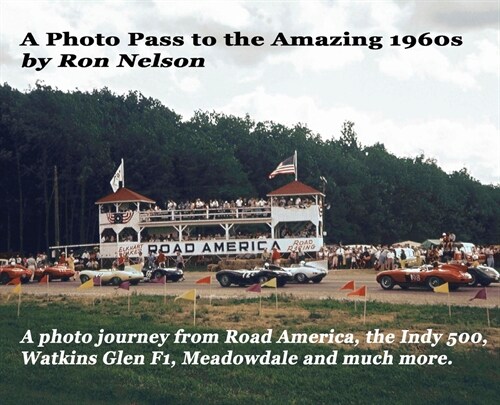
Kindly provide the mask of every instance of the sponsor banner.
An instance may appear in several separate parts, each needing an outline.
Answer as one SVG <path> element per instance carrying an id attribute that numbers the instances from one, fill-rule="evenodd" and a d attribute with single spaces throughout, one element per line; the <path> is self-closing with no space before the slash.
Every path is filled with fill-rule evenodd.
<path id="1" fill-rule="evenodd" d="M 317 252 L 323 245 L 323 238 L 289 238 L 287 239 L 248 239 L 214 240 L 180 241 L 162 242 L 149 242 L 139 243 L 135 242 L 111 243 L 101 243 L 101 253 L 102 257 L 109 258 L 117 257 L 120 253 L 131 257 L 138 256 L 140 251 L 145 257 L 151 252 L 157 254 L 161 252 L 167 255 L 174 255 L 178 252 L 186 256 L 197 255 L 229 255 L 252 254 L 261 254 L 266 248 L 269 252 L 275 247 L 282 253 L 288 253 L 294 250 L 300 250 L 304 252 Z"/>

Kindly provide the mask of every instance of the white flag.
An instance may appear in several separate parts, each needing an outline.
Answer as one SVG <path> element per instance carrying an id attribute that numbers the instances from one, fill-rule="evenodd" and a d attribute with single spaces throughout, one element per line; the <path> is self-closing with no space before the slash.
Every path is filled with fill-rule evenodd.
<path id="1" fill-rule="evenodd" d="M 124 167 L 123 158 L 120 165 L 121 166 L 119 166 L 110 182 L 110 184 L 113 190 L 113 192 L 115 192 L 119 189 L 121 181 L 123 186 L 124 184 Z"/>

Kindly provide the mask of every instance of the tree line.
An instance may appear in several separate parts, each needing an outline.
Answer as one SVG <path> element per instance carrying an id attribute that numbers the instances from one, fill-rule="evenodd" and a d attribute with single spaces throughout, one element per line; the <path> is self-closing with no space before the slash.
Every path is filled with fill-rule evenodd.
<path id="1" fill-rule="evenodd" d="M 281 175 L 269 181 L 268 175 L 283 160 L 298 151 L 298 180 L 326 193 L 325 227 L 327 243 L 389 243 L 409 239 L 418 241 L 438 237 L 443 232 L 454 232 L 459 240 L 497 244 L 500 233 L 500 187 L 484 185 L 469 175 L 465 169 L 448 174 L 439 168 L 434 160 L 421 155 L 414 158 L 398 158 L 387 151 L 383 144 L 364 146 L 358 141 L 353 122 L 346 121 L 341 128 L 331 128 L 339 134 L 327 140 L 301 124 L 290 127 L 274 122 L 256 122 L 250 116 L 240 117 L 214 112 L 197 111 L 188 121 L 158 101 L 134 91 L 120 96 L 105 88 L 88 92 L 76 91 L 64 92 L 38 82 L 32 89 L 23 93 L 5 84 L 0 86 L 1 119 L 0 126 L 0 184 L 2 196 L 0 200 L 0 252 L 12 251 L 33 252 L 46 249 L 57 241 L 62 245 L 98 242 L 98 223 L 96 201 L 111 192 L 109 182 L 122 158 L 125 162 L 126 186 L 159 202 L 192 200 L 198 198 L 235 199 L 239 197 L 261 197 L 294 179 L 291 175 Z"/>

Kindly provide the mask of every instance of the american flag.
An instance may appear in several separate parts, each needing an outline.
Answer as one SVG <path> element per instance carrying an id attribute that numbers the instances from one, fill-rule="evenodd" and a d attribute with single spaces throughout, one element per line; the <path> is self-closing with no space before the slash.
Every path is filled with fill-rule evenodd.
<path id="1" fill-rule="evenodd" d="M 278 165 L 276 169 L 269 175 L 269 179 L 271 179 L 280 174 L 296 174 L 296 168 L 295 155 L 292 156 L 286 159 Z"/>

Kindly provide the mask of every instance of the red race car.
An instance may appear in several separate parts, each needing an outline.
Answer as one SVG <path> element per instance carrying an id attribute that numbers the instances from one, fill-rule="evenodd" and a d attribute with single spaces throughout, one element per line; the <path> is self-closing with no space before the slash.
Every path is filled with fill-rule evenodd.
<path id="1" fill-rule="evenodd" d="M 26 283 L 30 281 L 32 275 L 32 271 L 24 267 L 25 266 L 14 264 L 16 265 L 8 265 L 0 266 L 0 284 L 6 284 L 16 278 L 20 278 L 22 283 Z"/>
<path id="2" fill-rule="evenodd" d="M 399 285 L 403 289 L 407 289 L 410 287 L 425 287 L 431 289 L 448 282 L 450 290 L 455 290 L 470 283 L 472 278 L 467 272 L 467 267 L 462 265 L 454 264 L 440 264 L 437 266 L 425 266 L 403 269 L 389 270 L 378 273 L 376 280 L 382 288 L 388 290 L 392 289 L 395 285 Z"/>
<path id="3" fill-rule="evenodd" d="M 75 275 L 75 271 L 68 267 L 64 265 L 55 265 L 53 266 L 49 266 L 36 269 L 34 278 L 38 281 L 47 274 L 50 280 L 58 280 L 67 281 Z"/>

